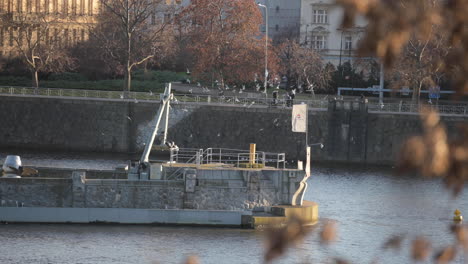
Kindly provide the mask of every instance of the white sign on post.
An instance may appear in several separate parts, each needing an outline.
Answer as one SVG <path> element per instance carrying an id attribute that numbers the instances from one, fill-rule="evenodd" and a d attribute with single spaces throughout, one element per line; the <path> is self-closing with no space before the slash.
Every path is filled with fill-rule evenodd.
<path id="1" fill-rule="evenodd" d="M 307 131 L 307 106 L 306 104 L 303 104 L 299 105 L 293 105 L 292 116 L 292 130 L 293 132 L 297 132 L 306 133 Z"/>

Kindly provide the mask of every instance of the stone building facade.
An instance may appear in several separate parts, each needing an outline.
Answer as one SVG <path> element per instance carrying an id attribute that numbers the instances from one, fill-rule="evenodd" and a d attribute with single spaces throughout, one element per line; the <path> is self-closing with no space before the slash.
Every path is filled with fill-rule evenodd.
<path id="1" fill-rule="evenodd" d="M 22 40 L 20 34 L 26 34 L 25 30 L 21 30 L 15 26 L 9 26 L 6 24 L 20 24 L 34 29 L 30 30 L 32 38 L 34 43 L 40 35 L 38 23 L 49 23 L 48 29 L 42 33 L 41 41 L 59 43 L 63 46 L 67 47 L 88 39 L 90 29 L 97 21 L 97 16 L 103 11 L 104 7 L 101 0 L 0 0 L 0 14 L 3 20 L 3 26 L 0 26 L 0 56 L 7 57 L 13 57 L 18 55 L 18 50 L 16 40 Z M 148 23 L 155 24 L 160 20 L 169 19 L 170 15 L 166 9 L 169 6 L 180 6 L 183 0 L 164 0 L 162 10 L 155 10 L 154 15 L 148 18 Z M 24 38 L 23 45 L 26 45 L 26 38 Z M 4 23 L 6 22 L 17 22 L 15 23 Z"/>
<path id="2" fill-rule="evenodd" d="M 96 16 L 100 13 L 101 7 L 99 0 L 0 0 L 0 13 L 3 17 L 4 21 L 3 25 L 0 29 L 0 54 L 4 57 L 13 57 L 18 55 L 18 42 L 22 45 L 26 45 L 37 42 L 38 37 L 41 41 L 48 42 L 58 42 L 62 45 L 67 46 L 71 46 L 81 41 L 88 39 L 88 32 L 90 24 L 96 23 Z M 47 29 L 38 25 L 41 24 L 48 24 Z M 23 36 L 21 34 L 31 34 L 31 37 Z M 28 29 L 22 28 L 27 26 Z"/>
<path id="3" fill-rule="evenodd" d="M 347 61 L 352 61 L 355 56 L 355 51 L 358 43 L 363 35 L 367 23 L 361 16 L 357 19 L 354 27 L 346 29 L 341 28 L 341 23 L 343 15 L 343 9 L 335 4 L 335 0 L 301 0 L 300 39 L 301 43 L 317 50 L 321 51 L 325 60 L 337 65 Z"/>

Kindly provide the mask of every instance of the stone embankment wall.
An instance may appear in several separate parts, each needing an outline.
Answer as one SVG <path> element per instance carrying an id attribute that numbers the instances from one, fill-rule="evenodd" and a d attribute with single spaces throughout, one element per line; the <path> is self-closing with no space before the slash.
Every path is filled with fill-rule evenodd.
<path id="1" fill-rule="evenodd" d="M 160 104 L 138 101 L 100 100 L 84 99 L 60 99 L 0 96 L 0 148 L 19 148 L 68 151 L 137 153 L 141 152 L 150 133 L 151 122 L 157 111 Z M 194 105 L 173 104 L 171 113 L 169 139 L 175 141 L 179 147 L 208 148 L 225 148 L 248 149 L 249 143 L 257 143 L 257 151 L 285 152 L 288 159 L 304 159 L 305 134 L 291 132 L 291 109 L 234 106 Z M 325 148 L 312 147 L 312 160 L 338 161 L 377 164 L 391 164 L 396 158 L 400 147 L 406 138 L 421 132 L 421 124 L 417 114 L 388 113 L 374 113 L 367 111 L 366 104 L 355 102 L 331 101 L 328 110 L 310 109 L 309 114 L 309 143 L 323 142 Z M 465 122 L 468 118 L 460 116 L 445 116 L 441 119 L 448 125 L 450 136 L 456 136 L 456 125 Z"/>
<path id="2" fill-rule="evenodd" d="M 250 210 L 259 207 L 290 203 L 295 192 L 304 176 L 304 172 L 295 170 L 282 171 L 270 170 L 204 170 L 200 169 L 193 172 L 193 177 L 188 177 L 184 180 L 157 180 L 143 181 L 86 179 L 86 172 L 74 172 L 72 177 L 59 179 L 47 178 L 0 178 L 0 207 L 64 207 L 89 208 L 133 208 L 156 209 L 188 209 L 211 210 Z"/>

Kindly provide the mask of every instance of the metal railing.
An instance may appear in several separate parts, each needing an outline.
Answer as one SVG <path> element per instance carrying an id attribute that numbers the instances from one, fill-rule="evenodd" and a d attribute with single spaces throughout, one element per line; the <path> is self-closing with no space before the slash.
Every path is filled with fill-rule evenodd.
<path id="1" fill-rule="evenodd" d="M 373 104 L 368 104 L 368 110 L 371 112 L 386 112 L 409 113 L 415 113 L 420 112 L 423 107 L 434 109 L 433 110 L 437 111 L 442 114 L 459 115 L 467 115 L 468 111 L 468 106 L 464 105 L 437 105 L 419 104 L 421 105 L 414 104 L 410 104 L 400 102 L 400 103 Z"/>
<path id="2" fill-rule="evenodd" d="M 69 89 L 41 88 L 37 89 L 28 87 L 14 87 L 0 86 L 0 95 L 40 96 L 56 97 L 63 98 L 69 97 L 86 98 L 94 98 L 119 100 L 135 100 L 160 101 L 160 97 L 159 93 L 133 92 L 112 91 Z M 184 94 L 176 94 L 173 104 L 184 103 L 215 104 L 224 105 L 231 105 L 248 108 L 257 106 L 266 107 L 287 107 L 288 101 L 282 98 L 278 99 L 274 102 L 272 98 L 250 98 L 234 96 L 218 96 L 206 95 Z M 420 111 L 422 105 L 413 104 L 402 101 L 398 103 L 387 103 L 381 104 L 372 102 L 368 104 L 369 111 L 378 112 L 388 112 L 415 113 Z M 440 104 L 438 105 L 426 105 L 442 114 L 461 115 L 468 115 L 468 104 L 456 104 L 444 105 Z M 294 99 L 294 103 L 297 104 L 305 103 L 311 108 L 324 110 L 328 108 L 328 100 L 324 97 L 320 100 Z"/>
<path id="3" fill-rule="evenodd" d="M 242 163 L 249 162 L 249 157 L 250 153 L 246 150 L 221 148 L 209 148 L 205 150 L 201 149 L 185 148 L 180 149 L 171 149 L 170 156 L 170 163 L 189 163 L 198 165 L 205 164 L 234 164 L 238 166 Z M 255 153 L 255 158 L 254 162 L 265 166 L 269 164 L 273 165 L 278 169 L 282 167 L 284 170 L 286 161 L 285 158 L 285 153 L 278 153 L 262 152 L 260 151 Z"/>

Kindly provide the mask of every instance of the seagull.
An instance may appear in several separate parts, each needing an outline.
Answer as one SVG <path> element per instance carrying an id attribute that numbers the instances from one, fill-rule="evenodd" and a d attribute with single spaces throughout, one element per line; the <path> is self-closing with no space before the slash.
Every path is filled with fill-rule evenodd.
<path id="1" fill-rule="evenodd" d="M 227 85 L 225 85 L 225 90 L 229 90 L 229 86 Z"/>
<path id="2" fill-rule="evenodd" d="M 242 85 L 242 90 L 245 90 L 246 87 L 244 86 L 246 85 Z"/>
<path id="3" fill-rule="evenodd" d="M 192 94 L 193 90 L 191 89 L 190 88 L 188 92 L 191 94 Z"/>
<path id="4" fill-rule="evenodd" d="M 260 86 L 258 83 L 256 86 L 256 90 L 259 91 L 261 87 Z"/>
<path id="5" fill-rule="evenodd" d="M 197 87 L 201 87 L 201 86 L 200 82 L 197 82 Z"/>
<path id="6" fill-rule="evenodd" d="M 122 94 L 120 94 L 120 99 L 124 99 L 124 95 Z"/>
<path id="7" fill-rule="evenodd" d="M 153 92 L 150 90 L 149 92 L 150 96 L 153 96 Z"/>
<path id="8" fill-rule="evenodd" d="M 241 101 L 236 97 L 235 98 L 235 102 L 238 103 Z"/>
<path id="9" fill-rule="evenodd" d="M 278 127 L 280 123 L 279 120 L 279 118 L 276 118 L 273 122 L 274 126 Z"/>
<path id="10" fill-rule="evenodd" d="M 133 120 L 128 116 L 127 115 L 127 119 L 131 121 Z"/>
<path id="11" fill-rule="evenodd" d="M 251 103 L 248 107 L 249 109 L 255 102 L 254 101 L 252 102 Z"/>
<path id="12" fill-rule="evenodd" d="M 190 75 L 191 73 L 189 69 L 187 67 L 187 72 L 186 70 L 187 75 Z"/>
<path id="13" fill-rule="evenodd" d="M 239 90 L 239 93 L 243 93 L 243 90 Z"/>
<path id="14" fill-rule="evenodd" d="M 190 79 L 187 79 L 186 81 L 189 85 L 191 83 Z"/>
<path id="15" fill-rule="evenodd" d="M 259 132 L 263 131 L 265 129 L 262 128 L 258 130 L 260 131 Z"/>
<path id="16" fill-rule="evenodd" d="M 179 148 L 175 143 L 174 141 L 170 142 L 168 141 L 164 144 L 167 146 L 171 149 L 179 150 Z"/>
<path id="17" fill-rule="evenodd" d="M 217 136 L 220 137 L 220 133 L 218 133 Z"/>

